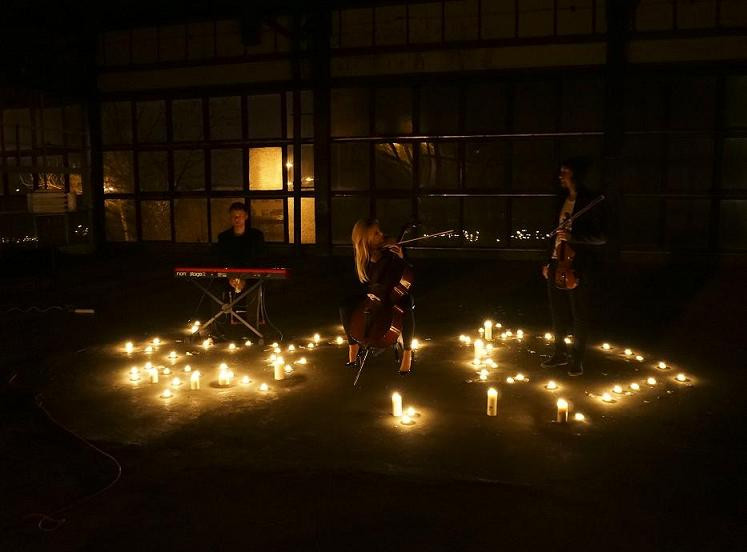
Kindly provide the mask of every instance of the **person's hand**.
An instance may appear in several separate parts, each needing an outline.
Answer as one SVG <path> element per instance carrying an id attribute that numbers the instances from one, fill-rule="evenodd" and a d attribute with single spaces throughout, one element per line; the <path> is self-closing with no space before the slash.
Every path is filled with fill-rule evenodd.
<path id="1" fill-rule="evenodd" d="M 402 259 L 403 257 L 403 251 L 401 247 L 401 246 L 394 244 L 386 247 L 390 250 L 390 251 Z"/>
<path id="2" fill-rule="evenodd" d="M 557 236 L 560 241 L 569 241 L 571 237 L 571 232 L 565 229 L 562 229 L 557 232 Z"/>
<path id="3" fill-rule="evenodd" d="M 245 281 L 241 279 L 237 278 L 231 278 L 230 280 L 229 278 L 229 283 L 237 293 L 241 291 L 245 286 Z"/>
<path id="4" fill-rule="evenodd" d="M 549 264 L 547 264 L 542 266 L 542 274 L 545 279 L 548 279 L 549 277 Z"/>
<path id="5" fill-rule="evenodd" d="M 381 300 L 376 295 L 372 293 L 368 293 L 367 295 L 370 300 L 374 302 L 380 302 Z"/>

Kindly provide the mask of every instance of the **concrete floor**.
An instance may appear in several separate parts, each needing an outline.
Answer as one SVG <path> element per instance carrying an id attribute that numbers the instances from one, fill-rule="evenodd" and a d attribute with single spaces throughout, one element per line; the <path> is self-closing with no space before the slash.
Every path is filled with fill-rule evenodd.
<path id="1" fill-rule="evenodd" d="M 199 297 L 190 285 L 170 279 L 168 259 L 148 260 L 136 255 L 64 263 L 52 277 L 9 279 L 2 304 L 72 304 L 97 308 L 94 318 L 59 312 L 7 315 L 3 322 L 4 380 L 16 373 L 13 384 L 3 388 L 2 471 L 2 549 L 372 549 L 532 549 L 549 546 L 561 549 L 735 550 L 744 534 L 742 497 L 744 448 L 739 429 L 744 410 L 743 268 L 683 265 L 610 267 L 597 283 L 592 341 L 585 375 L 579 379 L 538 367 L 551 348 L 542 336 L 549 326 L 543 286 L 533 263 L 418 262 L 417 335 L 421 342 L 414 377 L 400 378 L 389 352 L 371 360 L 357 390 L 352 387 L 353 374 L 343 367 L 345 348 L 337 345 L 336 301 L 345 293 L 348 260 L 297 263 L 292 280 L 272 284 L 268 291 L 270 316 L 286 335 L 281 344 L 303 346 L 315 331 L 323 335 L 321 347 L 283 356 L 308 358 L 288 379 L 276 383 L 266 360 L 270 352 L 256 345 L 230 354 L 224 342 L 207 352 L 184 341 L 184 330 Z M 158 397 L 165 384 L 129 383 L 128 368 L 148 360 L 140 350 L 128 357 L 121 349 L 127 339 L 141 349 L 155 335 L 166 341 L 153 356 L 155 364 L 171 365 L 164 355 L 174 349 L 181 356 L 171 368 L 179 372 L 186 361 L 205 375 L 199 392 L 180 388 L 171 400 Z M 39 532 L 26 513 L 52 511 L 105 485 L 115 475 L 113 464 L 55 427 L 33 403 L 38 399 L 58 421 L 115 456 L 123 466 L 123 477 L 111 490 L 65 513 L 68 522 L 52 533 Z M 487 317 L 527 333 L 523 340 L 496 341 L 488 382 L 480 382 L 471 363 L 472 349 L 459 344 L 458 334 L 477 336 L 477 326 Z M 419 411 L 415 425 L 405 427 L 390 415 L 390 395 L 396 390 Z M 555 400 L 563 396 L 588 417 L 586 422 L 555 423 Z M 217 364 L 224 361 L 254 384 L 214 387 Z M 604 405 L 597 395 L 635 380 L 643 389 Z M 498 417 L 485 416 L 486 388 L 499 389 Z M 643 363 L 619 355 L 625 346 L 644 356 Z M 521 371 L 530 382 L 509 384 L 504 380 Z M 684 371 L 691 381 L 679 385 L 672 376 Z M 663 372 L 653 365 L 661 358 L 674 368 Z M 561 386 L 553 393 L 543 387 L 550 378 Z M 598 349 L 603 340 L 615 346 L 609 353 Z M 267 394 L 256 390 L 260 381 L 271 385 Z M 653 388 L 644 382 L 651 375 L 658 380 Z"/>

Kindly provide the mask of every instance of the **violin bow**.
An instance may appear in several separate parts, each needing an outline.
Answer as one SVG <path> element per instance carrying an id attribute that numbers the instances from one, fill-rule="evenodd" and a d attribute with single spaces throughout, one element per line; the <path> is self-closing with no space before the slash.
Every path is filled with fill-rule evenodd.
<path id="1" fill-rule="evenodd" d="M 396 243 L 393 245 L 402 245 L 425 239 L 442 236 L 453 233 L 455 231 L 453 229 L 431 234 L 427 234 L 423 236 L 402 241 Z"/>
<path id="2" fill-rule="evenodd" d="M 606 199 L 606 196 L 603 194 L 593 200 L 588 204 L 570 217 L 566 218 L 563 222 L 548 235 L 548 238 L 550 238 L 557 234 L 559 231 L 564 229 L 568 227 L 568 225 L 597 205 Z"/>

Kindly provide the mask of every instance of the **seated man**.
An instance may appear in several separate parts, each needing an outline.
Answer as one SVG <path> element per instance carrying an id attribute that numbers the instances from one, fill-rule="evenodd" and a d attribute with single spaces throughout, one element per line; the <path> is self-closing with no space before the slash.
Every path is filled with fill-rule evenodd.
<path id="1" fill-rule="evenodd" d="M 264 255 L 264 237 L 261 231 L 247 226 L 248 210 L 243 202 L 234 202 L 229 209 L 230 218 L 232 227 L 219 234 L 216 250 L 220 265 L 224 267 L 238 268 L 256 266 L 260 263 Z M 245 280 L 239 279 L 230 279 L 229 284 L 238 294 L 245 286 Z"/>

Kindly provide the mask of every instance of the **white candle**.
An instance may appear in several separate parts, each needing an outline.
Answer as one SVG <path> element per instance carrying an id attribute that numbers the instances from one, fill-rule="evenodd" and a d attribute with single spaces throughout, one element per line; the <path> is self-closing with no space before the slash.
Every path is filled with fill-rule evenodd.
<path id="1" fill-rule="evenodd" d="M 517 339 L 521 340 L 522 339 L 524 338 L 524 334 L 523 330 L 519 329 L 516 334 Z"/>
<path id="2" fill-rule="evenodd" d="M 295 362 L 298 364 L 303 365 L 307 364 L 307 361 L 305 357 L 302 357 Z"/>
<path id="3" fill-rule="evenodd" d="M 236 350 L 236 346 L 235 343 L 230 343 L 228 347 L 229 351 L 234 351 Z"/>
<path id="4" fill-rule="evenodd" d="M 658 364 L 658 368 L 663 370 L 667 369 L 667 366 L 665 362 L 661 361 Z"/>
<path id="5" fill-rule="evenodd" d="M 198 371 L 193 371 L 190 377 L 190 389 L 200 389 L 200 372 Z"/>
<path id="6" fill-rule="evenodd" d="M 605 402 L 612 402 L 613 400 L 612 396 L 609 393 L 605 392 L 602 396 L 602 400 Z"/>
<path id="7" fill-rule="evenodd" d="M 148 354 L 152 354 L 153 350 L 153 347 L 150 345 L 148 345 L 145 349 L 145 353 Z"/>
<path id="8" fill-rule="evenodd" d="M 675 378 L 675 380 L 682 383 L 683 382 L 687 382 L 688 380 L 688 379 L 685 374 L 681 373 L 679 373 Z"/>
<path id="9" fill-rule="evenodd" d="M 644 357 L 640 355 L 638 355 L 635 357 L 637 361 L 642 362 L 644 359 Z"/>
<path id="10" fill-rule="evenodd" d="M 280 347 L 275 347 L 273 350 L 274 353 L 279 354 L 281 351 Z"/>
<path id="11" fill-rule="evenodd" d="M 479 376 L 479 377 L 481 381 L 487 381 L 488 373 L 489 372 L 485 369 L 484 369 L 480 371 Z"/>
<path id="12" fill-rule="evenodd" d="M 274 379 L 277 380 L 284 380 L 285 376 L 284 367 L 282 363 L 276 362 L 274 365 Z"/>
<path id="13" fill-rule="evenodd" d="M 171 371 L 168 367 L 165 367 L 163 371 L 163 374 L 166 375 L 170 375 Z"/>
<path id="14" fill-rule="evenodd" d="M 125 351 L 129 354 L 133 352 L 134 348 L 134 346 L 132 342 L 127 342 L 125 345 Z"/>
<path id="15" fill-rule="evenodd" d="M 506 382 L 509 384 L 513 384 L 515 381 L 513 377 L 510 376 L 506 378 Z"/>
<path id="16" fill-rule="evenodd" d="M 313 341 L 316 343 L 319 343 L 321 338 L 321 337 L 319 333 L 315 333 L 313 337 Z"/>
<path id="17" fill-rule="evenodd" d="M 648 385 L 653 386 L 655 386 L 657 383 L 656 379 L 652 377 L 649 377 L 647 380 Z"/>
<path id="18" fill-rule="evenodd" d="M 557 384 L 554 380 L 549 380 L 545 387 L 548 390 L 556 390 L 558 389 L 558 385 Z"/>
<path id="19" fill-rule="evenodd" d="M 416 416 L 417 413 L 414 407 L 411 406 L 406 409 L 406 415 L 412 418 Z"/>
<path id="20" fill-rule="evenodd" d="M 250 340 L 246 340 L 244 344 L 247 348 L 248 347 L 252 346 L 252 342 Z"/>
<path id="21" fill-rule="evenodd" d="M 544 339 L 547 341 L 553 340 L 552 339 L 552 334 L 548 332 L 547 331 L 544 335 Z"/>
<path id="22" fill-rule="evenodd" d="M 287 348 L 288 352 L 295 352 L 296 349 L 294 345 L 292 344 Z"/>
<path id="23" fill-rule="evenodd" d="M 151 383 L 158 383 L 159 381 L 159 373 L 157 369 L 153 368 L 150 369 Z"/>
<path id="24" fill-rule="evenodd" d="M 569 345 L 573 342 L 572 341 L 570 337 L 565 337 L 564 339 L 564 343 L 567 345 Z"/>
<path id="25" fill-rule="evenodd" d="M 158 346 L 162 343 L 161 342 L 160 338 L 156 337 L 152 340 L 153 345 Z"/>
<path id="26" fill-rule="evenodd" d="M 291 365 L 287 364 L 284 367 L 285 374 L 289 375 L 293 372 L 293 368 Z"/>
<path id="27" fill-rule="evenodd" d="M 640 386 L 639 384 L 634 382 L 635 383 L 631 383 L 630 386 L 631 390 L 635 391 L 639 391 L 640 390 Z"/>
<path id="28" fill-rule="evenodd" d="M 585 421 L 585 416 L 583 413 L 577 412 L 574 415 L 574 419 L 577 421 L 581 422 Z"/>
<path id="29" fill-rule="evenodd" d="M 269 386 L 265 383 L 263 383 L 259 386 L 259 390 L 263 392 L 267 392 L 269 390 Z"/>
<path id="30" fill-rule="evenodd" d="M 168 399 L 173 397 L 173 394 L 171 390 L 167 388 L 160 394 L 161 398 Z"/>
<path id="31" fill-rule="evenodd" d="M 175 351 L 171 351 L 169 354 L 169 358 L 172 359 L 178 358 L 177 357 L 177 353 Z"/>
<path id="32" fill-rule="evenodd" d="M 523 374 L 520 373 L 516 375 L 515 378 L 516 381 L 525 381 L 526 378 L 525 377 Z"/>
<path id="33" fill-rule="evenodd" d="M 493 324 L 491 320 L 486 320 L 484 323 L 484 335 L 486 340 L 488 341 L 492 341 L 493 337 L 492 332 L 493 328 Z"/>
<path id="34" fill-rule="evenodd" d="M 191 366 L 189 365 L 185 365 L 184 370 L 184 372 L 188 372 L 187 373 L 191 372 Z"/>
<path id="35" fill-rule="evenodd" d="M 399 392 L 394 392 L 391 397 L 392 403 L 392 416 L 397 417 L 401 417 L 403 413 L 402 408 L 402 397 Z"/>
<path id="36" fill-rule="evenodd" d="M 414 424 L 414 420 L 408 415 L 403 415 L 401 418 L 400 423 L 404 425 L 410 425 Z"/>
<path id="37" fill-rule="evenodd" d="M 614 385 L 613 390 L 613 392 L 617 394 L 621 394 L 623 393 L 623 389 L 622 386 L 618 385 Z"/>
<path id="38" fill-rule="evenodd" d="M 307 344 L 307 349 L 313 349 L 315 345 L 313 345 L 315 344 L 311 342 Z"/>
<path id="39" fill-rule="evenodd" d="M 602 349 L 606 351 L 608 351 L 612 348 L 611 347 L 609 343 L 603 343 L 602 345 Z"/>
<path id="40" fill-rule="evenodd" d="M 180 378 L 178 377 L 174 377 L 171 382 L 171 384 L 173 387 L 177 387 L 181 386 L 182 383 Z"/>
<path id="41" fill-rule="evenodd" d="M 627 356 L 631 356 L 633 353 L 631 349 L 627 348 L 624 350 L 624 354 Z"/>
<path id="42" fill-rule="evenodd" d="M 249 377 L 245 375 L 245 376 L 242 377 L 241 382 L 242 385 L 247 385 L 251 383 L 251 381 Z"/>
<path id="43" fill-rule="evenodd" d="M 480 333 L 481 338 L 484 337 L 485 331 L 483 327 L 480 327 L 478 330 L 479 335 Z"/>
<path id="44" fill-rule="evenodd" d="M 557 400 L 557 417 L 556 419 L 558 423 L 567 423 L 568 419 L 568 414 L 569 406 L 568 402 L 564 399 L 561 398 Z"/>
<path id="45" fill-rule="evenodd" d="M 497 406 L 498 394 L 496 389 L 490 388 L 487 393 L 487 416 L 497 416 Z"/>

